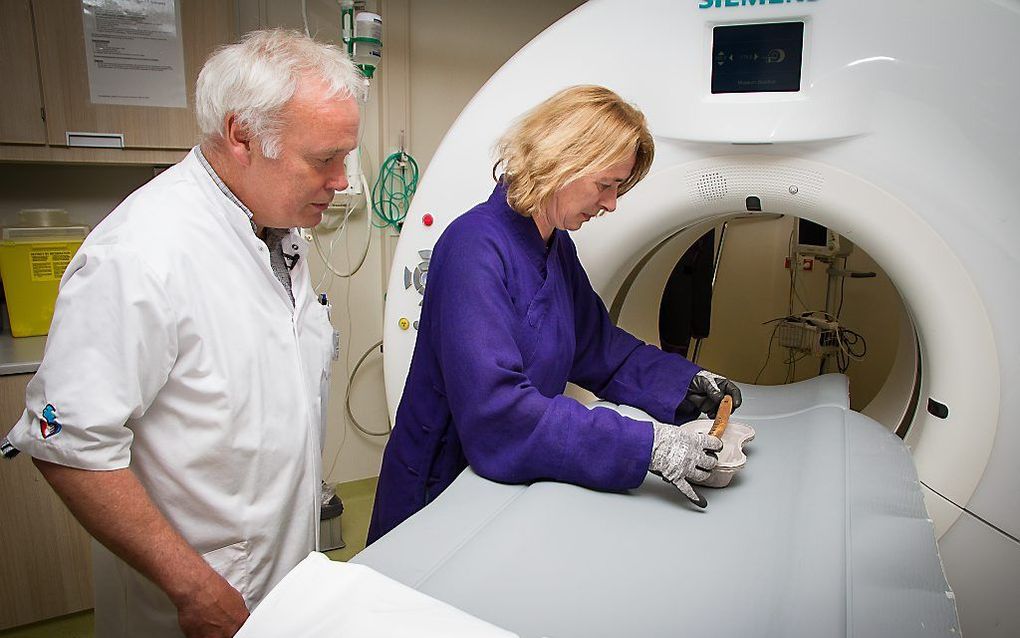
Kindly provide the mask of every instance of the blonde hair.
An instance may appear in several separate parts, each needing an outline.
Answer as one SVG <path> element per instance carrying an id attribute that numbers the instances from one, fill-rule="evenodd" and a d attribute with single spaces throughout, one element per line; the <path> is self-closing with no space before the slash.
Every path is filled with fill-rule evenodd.
<path id="1" fill-rule="evenodd" d="M 580 177 L 607 169 L 627 159 L 636 151 L 636 160 L 633 171 L 619 187 L 619 195 L 623 195 L 647 175 L 654 156 L 654 144 L 643 113 L 604 86 L 580 85 L 562 90 L 527 112 L 504 134 L 495 147 L 497 161 L 492 172 L 502 168 L 508 185 L 507 198 L 509 205 L 520 214 L 529 217 L 544 210 L 557 191 Z"/>

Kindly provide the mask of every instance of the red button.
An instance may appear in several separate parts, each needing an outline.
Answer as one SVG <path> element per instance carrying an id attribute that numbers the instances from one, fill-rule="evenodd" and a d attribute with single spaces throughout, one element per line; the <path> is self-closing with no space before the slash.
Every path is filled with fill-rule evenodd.
<path id="1" fill-rule="evenodd" d="M 422 221 L 427 228 L 433 224 L 434 219 L 432 215 L 428 213 L 423 215 Z"/>

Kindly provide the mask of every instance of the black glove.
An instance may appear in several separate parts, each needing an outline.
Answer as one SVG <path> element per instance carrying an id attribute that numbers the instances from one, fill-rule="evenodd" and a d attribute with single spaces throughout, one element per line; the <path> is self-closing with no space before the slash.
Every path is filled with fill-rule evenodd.
<path id="1" fill-rule="evenodd" d="M 710 418 L 714 418 L 724 395 L 731 395 L 733 402 L 733 411 L 741 405 L 741 394 L 739 389 L 733 382 L 726 378 L 705 370 L 700 370 L 692 379 L 686 396 L 677 411 L 678 413 L 695 411 L 703 412 Z"/>

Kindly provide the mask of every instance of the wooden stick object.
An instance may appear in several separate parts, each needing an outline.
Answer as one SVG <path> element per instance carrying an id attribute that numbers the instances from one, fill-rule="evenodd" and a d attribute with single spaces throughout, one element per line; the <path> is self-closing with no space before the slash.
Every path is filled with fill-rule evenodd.
<path id="1" fill-rule="evenodd" d="M 733 401 L 731 396 L 727 394 L 720 403 L 713 425 L 708 434 L 721 439 L 724 432 L 728 424 L 729 418 L 731 414 Z"/>

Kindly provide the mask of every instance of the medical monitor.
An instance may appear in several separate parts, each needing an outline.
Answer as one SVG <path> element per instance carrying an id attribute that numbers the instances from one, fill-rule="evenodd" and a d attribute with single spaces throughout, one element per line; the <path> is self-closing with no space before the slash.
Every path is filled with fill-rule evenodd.
<path id="1" fill-rule="evenodd" d="M 794 245 L 794 254 L 807 254 L 823 256 L 832 256 L 840 254 L 840 246 L 839 235 L 827 227 L 803 218 L 798 218 L 796 222 Z"/>
<path id="2" fill-rule="evenodd" d="M 795 92 L 800 90 L 804 31 L 804 22 L 790 22 L 716 26 L 713 30 L 713 42 L 711 88 L 711 93 Z"/>

